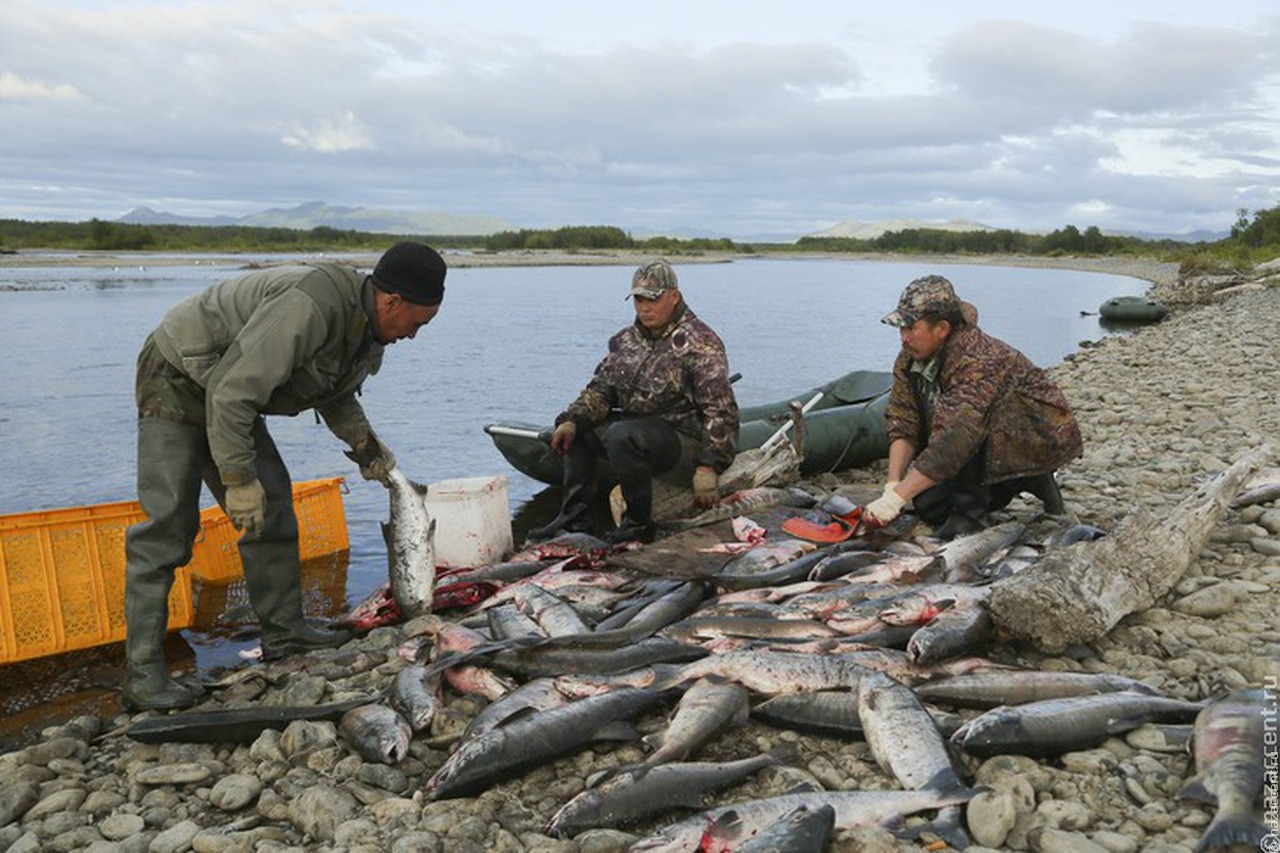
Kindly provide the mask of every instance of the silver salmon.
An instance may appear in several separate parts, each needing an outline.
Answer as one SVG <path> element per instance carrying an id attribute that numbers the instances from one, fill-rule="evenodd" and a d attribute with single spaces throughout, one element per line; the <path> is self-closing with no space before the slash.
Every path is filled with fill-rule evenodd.
<path id="1" fill-rule="evenodd" d="M 696 749 L 725 728 L 740 725 L 746 722 L 749 712 L 749 695 L 743 687 L 735 683 L 708 678 L 696 681 L 682 696 L 666 729 L 652 740 L 657 748 L 642 762 L 642 766 L 654 766 L 666 762 L 683 760 Z"/>
<path id="2" fill-rule="evenodd" d="M 615 722 L 632 719 L 658 704 L 662 698 L 662 692 L 624 687 L 534 714 L 527 714 L 477 736 L 460 742 L 444 763 L 425 783 L 425 793 L 429 799 L 446 799 L 478 793 L 501 781 L 509 780 L 529 768 L 542 765 L 573 752 L 593 740 L 601 730 Z"/>
<path id="3" fill-rule="evenodd" d="M 428 728 L 443 705 L 440 674 L 429 674 L 426 667 L 419 665 L 410 665 L 399 671 L 394 680 L 390 697 L 391 705 L 401 713 L 415 733 Z"/>
<path id="4" fill-rule="evenodd" d="M 1205 707 L 1196 717 L 1193 737 L 1196 775 L 1184 785 L 1180 797 L 1216 805 L 1216 813 L 1197 846 L 1196 851 L 1216 850 L 1238 844 L 1248 845 L 1252 849 L 1259 848 L 1268 828 L 1255 816 L 1254 805 L 1262 791 L 1264 777 L 1263 758 L 1265 689 L 1256 688 L 1233 692 Z"/>
<path id="5" fill-rule="evenodd" d="M 427 487 L 409 480 L 398 468 L 393 468 L 387 477 L 390 500 L 390 522 L 382 525 L 383 536 L 387 546 L 391 595 L 405 620 L 431 612 L 436 578 L 436 564 L 434 548 L 435 520 L 431 518 L 426 506 Z"/>
<path id="6" fill-rule="evenodd" d="M 835 809 L 828 803 L 815 808 L 803 803 L 789 812 L 742 843 L 737 849 L 737 853 L 825 853 L 835 822 Z"/>
<path id="7" fill-rule="evenodd" d="M 914 686 L 916 693 L 922 700 L 956 707 L 989 709 L 1003 705 L 1017 705 L 1038 701 L 1099 693 L 1127 691 L 1156 695 L 1154 690 L 1142 682 L 1123 676 L 1101 673 L 1062 672 L 992 668 L 927 682 Z"/>
<path id="8" fill-rule="evenodd" d="M 951 762 L 946 745 L 932 718 L 911 689 L 885 674 L 877 672 L 863 677 L 859 685 L 857 696 L 858 715 L 867 744 L 880 767 L 892 776 L 906 789 L 915 790 L 930 788 L 945 790 L 961 787 L 961 783 Z"/>
<path id="9" fill-rule="evenodd" d="M 547 825 L 548 834 L 562 837 L 571 836 L 591 828 L 616 826 L 674 807 L 698 808 L 705 793 L 731 785 L 767 766 L 778 763 L 774 755 L 764 754 L 736 761 L 673 763 L 652 767 L 626 768 L 599 785 L 588 788 L 570 800 L 555 813 Z"/>
<path id="10" fill-rule="evenodd" d="M 1096 746 L 1112 735 L 1131 730 L 1146 722 L 1184 722 L 1193 719 L 1204 706 L 1199 703 L 1126 691 L 1033 702 L 1017 706 L 992 709 L 971 720 L 952 736 L 951 742 L 968 753 L 983 757 L 1008 753 L 1042 757 L 1049 757 Z"/>
<path id="11" fill-rule="evenodd" d="M 796 793 L 732 804 L 701 813 L 638 841 L 628 849 L 633 853 L 644 851 L 715 851 L 719 853 L 738 849 L 744 841 L 758 834 L 802 805 L 813 810 L 830 804 L 835 813 L 834 827 L 845 830 L 891 823 L 903 816 L 968 801 L 975 793 L 970 789 L 962 788 L 951 791 L 819 791 Z"/>
<path id="12" fill-rule="evenodd" d="M 406 757 L 412 733 L 409 723 L 397 712 L 386 705 L 370 704 L 356 708 L 343 715 L 339 725 L 339 730 L 350 746 L 362 757 L 369 761 L 375 761 L 391 765 L 397 764 Z"/>

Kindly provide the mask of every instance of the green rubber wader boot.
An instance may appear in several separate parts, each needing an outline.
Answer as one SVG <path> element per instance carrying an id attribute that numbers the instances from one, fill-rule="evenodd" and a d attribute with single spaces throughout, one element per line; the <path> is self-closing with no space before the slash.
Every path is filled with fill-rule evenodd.
<path id="1" fill-rule="evenodd" d="M 260 531 L 242 534 L 238 546 L 250 603 L 260 622 L 263 657 L 269 661 L 291 654 L 340 646 L 351 638 L 348 632 L 313 627 L 304 619 L 301 590 L 301 569 L 298 546 L 298 525 L 293 505 L 292 482 L 263 418 L 258 417 L 252 427 L 255 455 L 255 469 L 265 495 L 264 525 Z M 225 490 L 216 476 L 205 482 L 225 509 Z"/>
<path id="2" fill-rule="evenodd" d="M 183 709 L 194 706 L 202 692 L 180 684 L 167 673 L 163 645 L 167 629 L 168 583 L 161 587 L 157 586 L 154 598 L 147 594 L 139 595 L 135 585 L 126 598 L 126 680 L 122 695 L 123 705 L 130 711 Z"/>
<path id="3" fill-rule="evenodd" d="M 198 529 L 203 437 L 201 428 L 145 416 L 138 423 L 138 494 L 147 519 L 126 532 L 126 566 L 125 617 L 127 629 L 125 648 L 126 676 L 121 699 L 129 710 L 166 710 L 193 706 L 202 691 L 181 685 L 169 676 L 165 662 L 164 645 L 168 624 L 168 600 L 176 568 L 190 561 L 192 545 Z"/>
<path id="4" fill-rule="evenodd" d="M 301 588 L 301 568 L 298 547 L 298 527 L 292 500 L 292 484 L 269 436 L 255 434 L 258 474 L 267 497 L 264 530 L 240 537 L 239 548 L 250 602 L 260 621 L 264 661 L 295 654 L 341 646 L 351 638 L 350 632 L 310 624 L 304 616 Z"/>

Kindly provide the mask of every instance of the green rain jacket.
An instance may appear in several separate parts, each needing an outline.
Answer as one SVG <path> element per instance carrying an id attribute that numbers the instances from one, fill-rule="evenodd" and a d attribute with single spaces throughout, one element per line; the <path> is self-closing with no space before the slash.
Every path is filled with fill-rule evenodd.
<path id="1" fill-rule="evenodd" d="M 149 412 L 141 369 L 139 381 L 140 412 L 181 420 L 203 416 L 211 453 L 224 484 L 237 485 L 256 478 L 251 427 L 259 415 L 293 415 L 314 408 L 337 437 L 352 446 L 372 431 L 356 395 L 364 379 L 380 368 L 384 347 L 376 341 L 370 316 L 365 306 L 366 276 L 351 268 L 325 262 L 266 269 L 220 283 L 173 306 L 151 336 L 156 350 L 177 372 L 203 391 L 203 412 L 190 412 L 196 406 L 177 404 L 176 413 L 165 410 L 163 392 L 150 398 L 162 402 Z"/>

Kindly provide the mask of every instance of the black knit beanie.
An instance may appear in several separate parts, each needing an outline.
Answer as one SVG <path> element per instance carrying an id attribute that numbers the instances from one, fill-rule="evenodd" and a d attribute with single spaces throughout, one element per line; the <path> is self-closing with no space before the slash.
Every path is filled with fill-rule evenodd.
<path id="1" fill-rule="evenodd" d="M 407 301 L 418 305 L 429 306 L 440 305 L 443 299 L 447 266 L 442 257 L 432 248 L 422 243 L 404 241 L 394 245 L 383 254 L 374 269 L 372 276 L 377 286 L 385 292 L 399 294 Z"/>

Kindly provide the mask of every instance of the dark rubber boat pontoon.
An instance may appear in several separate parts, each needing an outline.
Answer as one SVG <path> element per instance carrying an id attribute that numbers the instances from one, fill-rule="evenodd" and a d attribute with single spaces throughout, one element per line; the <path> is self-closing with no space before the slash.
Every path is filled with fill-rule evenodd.
<path id="1" fill-rule="evenodd" d="M 790 420 L 790 404 L 794 401 L 805 405 L 821 394 L 804 415 L 804 456 L 800 472 L 806 475 L 863 465 L 888 455 L 884 413 L 892 383 L 892 373 L 880 371 L 854 371 L 829 382 L 788 398 L 769 403 L 740 407 L 741 420 L 737 445 L 738 452 L 759 447 Z M 551 427 L 520 422 L 497 422 L 484 427 L 499 451 L 515 469 L 538 481 L 552 485 L 561 485 L 563 477 L 563 460 L 548 454 Z"/>

